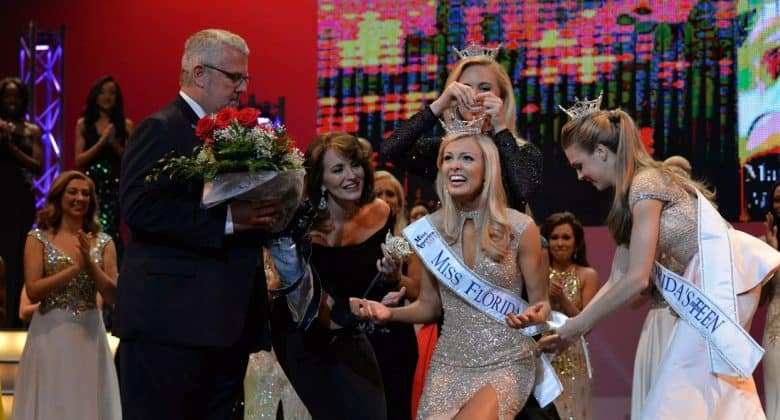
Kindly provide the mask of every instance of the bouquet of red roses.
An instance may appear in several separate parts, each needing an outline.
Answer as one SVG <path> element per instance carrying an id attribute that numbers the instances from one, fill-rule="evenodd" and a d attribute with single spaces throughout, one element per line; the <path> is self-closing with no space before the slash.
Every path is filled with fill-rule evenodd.
<path id="1" fill-rule="evenodd" d="M 259 123 L 260 110 L 252 108 L 237 109 L 231 107 L 201 118 L 197 123 L 195 134 L 204 144 L 195 147 L 191 156 L 165 157 L 159 160 L 148 179 L 155 179 L 161 174 L 188 179 L 201 178 L 204 182 L 201 204 L 208 208 L 232 199 L 252 201 L 279 201 L 290 205 L 290 211 L 284 213 L 291 216 L 302 200 L 304 174 L 302 153 L 295 147 L 283 126 Z M 283 228 L 290 220 L 280 220 L 278 228 Z"/>

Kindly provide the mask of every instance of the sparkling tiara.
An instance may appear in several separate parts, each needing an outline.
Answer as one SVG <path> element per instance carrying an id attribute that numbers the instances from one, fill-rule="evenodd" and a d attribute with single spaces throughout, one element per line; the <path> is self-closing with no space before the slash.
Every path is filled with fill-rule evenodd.
<path id="1" fill-rule="evenodd" d="M 441 119 L 439 120 L 446 133 L 448 136 L 460 134 L 481 134 L 485 119 L 484 115 L 472 120 L 461 120 L 454 110 L 450 110 L 451 116 L 449 123 Z"/>
<path id="2" fill-rule="evenodd" d="M 499 44 L 496 48 L 491 48 L 479 45 L 475 43 L 470 43 L 466 48 L 462 50 L 452 47 L 454 51 L 458 56 L 460 60 L 474 57 L 478 57 L 485 56 L 490 58 L 495 59 L 497 55 L 502 44 Z"/>
<path id="3" fill-rule="evenodd" d="M 579 118 L 599 111 L 603 96 L 603 90 L 596 99 L 590 100 L 587 99 L 581 100 L 575 96 L 575 102 L 573 106 L 567 109 L 559 105 L 559 108 L 568 115 L 571 120 Z"/>

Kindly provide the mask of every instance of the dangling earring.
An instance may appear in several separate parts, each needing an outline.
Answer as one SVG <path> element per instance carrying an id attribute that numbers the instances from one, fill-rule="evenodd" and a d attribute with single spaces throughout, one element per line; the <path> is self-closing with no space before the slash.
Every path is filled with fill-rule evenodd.
<path id="1" fill-rule="evenodd" d="M 319 200 L 318 209 L 321 210 L 325 210 L 327 207 L 327 190 L 323 189 L 320 201 Z"/>

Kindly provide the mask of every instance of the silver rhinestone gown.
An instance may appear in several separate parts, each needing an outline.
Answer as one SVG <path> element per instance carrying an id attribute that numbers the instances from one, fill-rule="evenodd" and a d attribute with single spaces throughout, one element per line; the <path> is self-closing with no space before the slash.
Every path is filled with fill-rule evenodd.
<path id="1" fill-rule="evenodd" d="M 439 285 L 443 310 L 443 323 L 441 333 L 431 361 L 417 415 L 418 419 L 440 418 L 454 415 L 480 388 L 489 384 L 495 391 L 499 399 L 499 419 L 512 419 L 522 407 L 532 390 L 535 377 L 534 340 L 478 311 L 444 286 Z M 512 228 L 511 252 L 499 263 L 478 252 L 472 270 L 485 280 L 512 291 L 519 297 L 524 286 L 522 274 L 517 264 L 517 253 L 519 238 L 532 219 L 526 215 L 510 209 L 508 213 Z M 459 233 L 456 244 L 449 244 L 454 254 L 462 259 L 461 237 Z M 437 212 L 432 217 L 433 224 L 441 231 L 441 213 Z M 478 217 L 478 215 L 461 213 L 461 228 L 467 217 Z"/>

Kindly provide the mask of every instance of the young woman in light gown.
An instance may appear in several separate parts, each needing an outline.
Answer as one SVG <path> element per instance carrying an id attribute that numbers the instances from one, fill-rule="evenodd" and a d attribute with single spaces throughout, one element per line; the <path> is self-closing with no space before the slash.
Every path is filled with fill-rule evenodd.
<path id="1" fill-rule="evenodd" d="M 383 323 L 391 320 L 409 323 L 430 322 L 443 313 L 442 331 L 431 360 L 417 414 L 418 419 L 441 418 L 474 419 L 512 419 L 521 409 L 532 390 L 535 379 L 534 339 L 513 330 L 546 319 L 550 312 L 538 229 L 529 216 L 507 207 L 497 149 L 492 139 L 484 134 L 462 134 L 444 137 L 437 160 L 439 171 L 436 183 L 438 193 L 442 201 L 442 209 L 426 217 L 449 245 L 453 256 L 469 267 L 477 276 L 518 296 L 526 287 L 531 304 L 523 314 L 507 316 L 506 322 L 500 322 L 476 309 L 447 287 L 436 282 L 428 270 L 422 273 L 419 299 L 406 307 L 390 308 L 376 301 L 356 298 L 351 299 L 352 310 L 360 317 Z"/>
<path id="2" fill-rule="evenodd" d="M 650 389 L 663 354 L 671 336 L 676 318 L 661 294 L 655 287 L 651 287 L 632 300 L 631 305 L 633 309 L 643 308 L 646 302 L 650 301 L 650 307 L 644 321 L 638 342 L 634 362 L 631 395 L 631 418 L 637 420 L 641 419 L 641 414 L 645 399 Z M 692 169 L 689 161 L 682 156 L 674 155 L 664 160 L 664 164 L 671 170 L 686 178 L 690 178 Z"/>
<path id="3" fill-rule="evenodd" d="M 575 316 L 589 303 L 598 290 L 600 282 L 597 272 L 588 264 L 584 230 L 579 220 L 571 212 L 553 213 L 546 218 L 541 227 L 541 233 L 548 241 L 550 296 L 552 308 L 570 317 Z M 552 361 L 559 378 L 563 385 L 563 392 L 554 402 L 561 419 L 574 420 L 589 420 L 591 416 L 591 382 L 585 347 L 578 345 L 570 348 L 555 357 Z"/>
<path id="4" fill-rule="evenodd" d="M 121 418 L 118 383 L 102 317 L 97 301 L 99 296 L 108 303 L 113 303 L 116 289 L 117 273 L 116 251 L 111 237 L 101 232 L 97 216 L 94 184 L 88 177 L 77 171 L 68 171 L 61 174 L 53 183 L 47 195 L 45 207 L 38 214 L 38 228 L 31 230 L 26 241 L 24 255 L 25 290 L 31 302 L 41 302 L 33 315 L 19 366 L 13 408 L 13 419 L 63 419 L 108 420 Z"/>
<path id="5" fill-rule="evenodd" d="M 538 344 L 541 350 L 558 353 L 575 342 L 602 319 L 626 304 L 648 286 L 654 262 L 658 262 L 677 275 L 685 276 L 699 289 L 703 283 L 719 280 L 717 288 L 706 292 L 732 293 L 737 322 L 736 328 L 748 329 L 758 303 L 761 287 L 780 265 L 780 254 L 753 237 L 731 230 L 708 203 L 699 200 L 707 200 L 713 195 L 701 185 L 678 175 L 650 157 L 644 149 L 636 126 L 630 116 L 621 110 L 569 114 L 576 117 L 564 126 L 561 143 L 567 158 L 581 180 L 589 181 L 599 190 L 615 187 L 615 197 L 608 221 L 610 231 L 618 246 L 609 280 L 580 314 L 567 320 L 554 334 L 542 338 Z M 750 371 L 743 377 L 712 373 L 716 367 L 709 356 L 707 339 L 681 317 L 677 322 L 642 412 L 642 419 L 762 419 L 764 415 Z M 731 256 L 731 260 L 719 259 L 700 261 L 709 255 L 701 255 L 699 229 L 716 227 L 723 240 L 714 243 L 713 254 Z M 731 261 L 736 275 L 711 276 L 711 267 L 721 267 L 722 261 Z M 708 218 L 700 221 L 699 212 Z M 731 249 L 739 249 L 736 256 Z M 704 271 L 704 278 L 696 276 Z"/>

